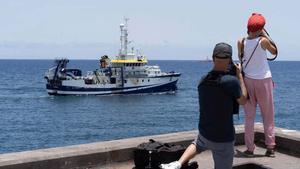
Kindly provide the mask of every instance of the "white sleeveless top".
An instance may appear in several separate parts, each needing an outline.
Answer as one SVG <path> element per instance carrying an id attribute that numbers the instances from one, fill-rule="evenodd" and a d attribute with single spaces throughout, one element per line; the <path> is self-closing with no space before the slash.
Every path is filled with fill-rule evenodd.
<path id="1" fill-rule="evenodd" d="M 268 63 L 267 59 L 267 55 L 266 50 L 265 50 L 261 47 L 261 43 L 260 38 L 251 39 L 247 39 L 247 37 L 244 42 L 244 56 L 242 60 L 243 60 L 243 70 L 245 74 L 245 76 L 254 79 L 263 79 L 272 77 L 270 69 Z M 248 67 L 245 67 L 252 53 L 253 53 L 253 55 L 247 66 Z M 257 44 L 258 43 L 259 43 L 254 53 L 253 52 Z"/>

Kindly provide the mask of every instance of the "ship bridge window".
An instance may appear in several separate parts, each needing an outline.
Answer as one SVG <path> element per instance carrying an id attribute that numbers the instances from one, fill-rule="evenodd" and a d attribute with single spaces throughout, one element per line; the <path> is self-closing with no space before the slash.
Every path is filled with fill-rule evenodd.
<path id="1" fill-rule="evenodd" d="M 148 79 L 148 82 L 150 82 L 150 79 Z"/>
<path id="2" fill-rule="evenodd" d="M 144 79 L 142 79 L 142 82 L 144 82 Z"/>

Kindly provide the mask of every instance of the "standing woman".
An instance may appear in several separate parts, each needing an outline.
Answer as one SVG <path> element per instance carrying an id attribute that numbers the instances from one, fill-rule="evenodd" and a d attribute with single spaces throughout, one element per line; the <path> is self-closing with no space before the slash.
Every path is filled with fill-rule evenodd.
<path id="1" fill-rule="evenodd" d="M 249 96 L 248 100 L 244 107 L 245 113 L 245 142 L 247 149 L 244 153 L 247 156 L 253 156 L 255 147 L 254 140 L 254 123 L 256 112 L 256 108 L 258 104 L 261 111 L 263 122 L 265 138 L 265 142 L 267 150 L 265 155 L 271 157 L 275 157 L 274 151 L 275 143 L 274 120 L 273 86 L 272 75 L 268 64 L 267 57 L 267 50 L 272 54 L 277 55 L 277 51 L 276 46 L 272 42 L 264 29 L 265 22 L 265 18 L 261 14 L 253 13 L 251 17 L 249 18 L 247 27 L 248 29 L 248 36 L 238 41 L 238 52 L 240 61 L 241 61 L 244 73 L 244 79 L 245 83 Z"/>

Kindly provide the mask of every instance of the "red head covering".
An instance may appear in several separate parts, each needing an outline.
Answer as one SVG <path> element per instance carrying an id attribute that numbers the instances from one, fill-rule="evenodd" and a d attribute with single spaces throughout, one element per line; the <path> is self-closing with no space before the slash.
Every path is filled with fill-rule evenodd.
<path id="1" fill-rule="evenodd" d="M 251 17 L 249 18 L 247 27 L 249 32 L 255 32 L 263 28 L 266 22 L 264 17 L 261 15 L 263 14 L 253 13 Z"/>

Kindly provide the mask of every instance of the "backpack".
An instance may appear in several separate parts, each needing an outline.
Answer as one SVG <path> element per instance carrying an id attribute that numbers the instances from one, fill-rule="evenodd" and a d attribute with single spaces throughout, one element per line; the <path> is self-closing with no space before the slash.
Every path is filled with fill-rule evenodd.
<path id="1" fill-rule="evenodd" d="M 185 151 L 185 147 L 181 145 L 177 145 L 173 144 L 165 143 L 158 142 L 150 138 L 149 142 L 143 143 L 142 143 L 135 148 L 134 153 L 134 159 L 135 169 L 160 169 L 160 164 L 164 164 L 172 162 L 178 160 L 184 152 Z M 193 161 L 193 163 L 183 165 L 181 169 L 197 169 L 198 167 L 197 163 Z M 190 165 L 190 168 L 186 168 L 189 167 Z"/>

